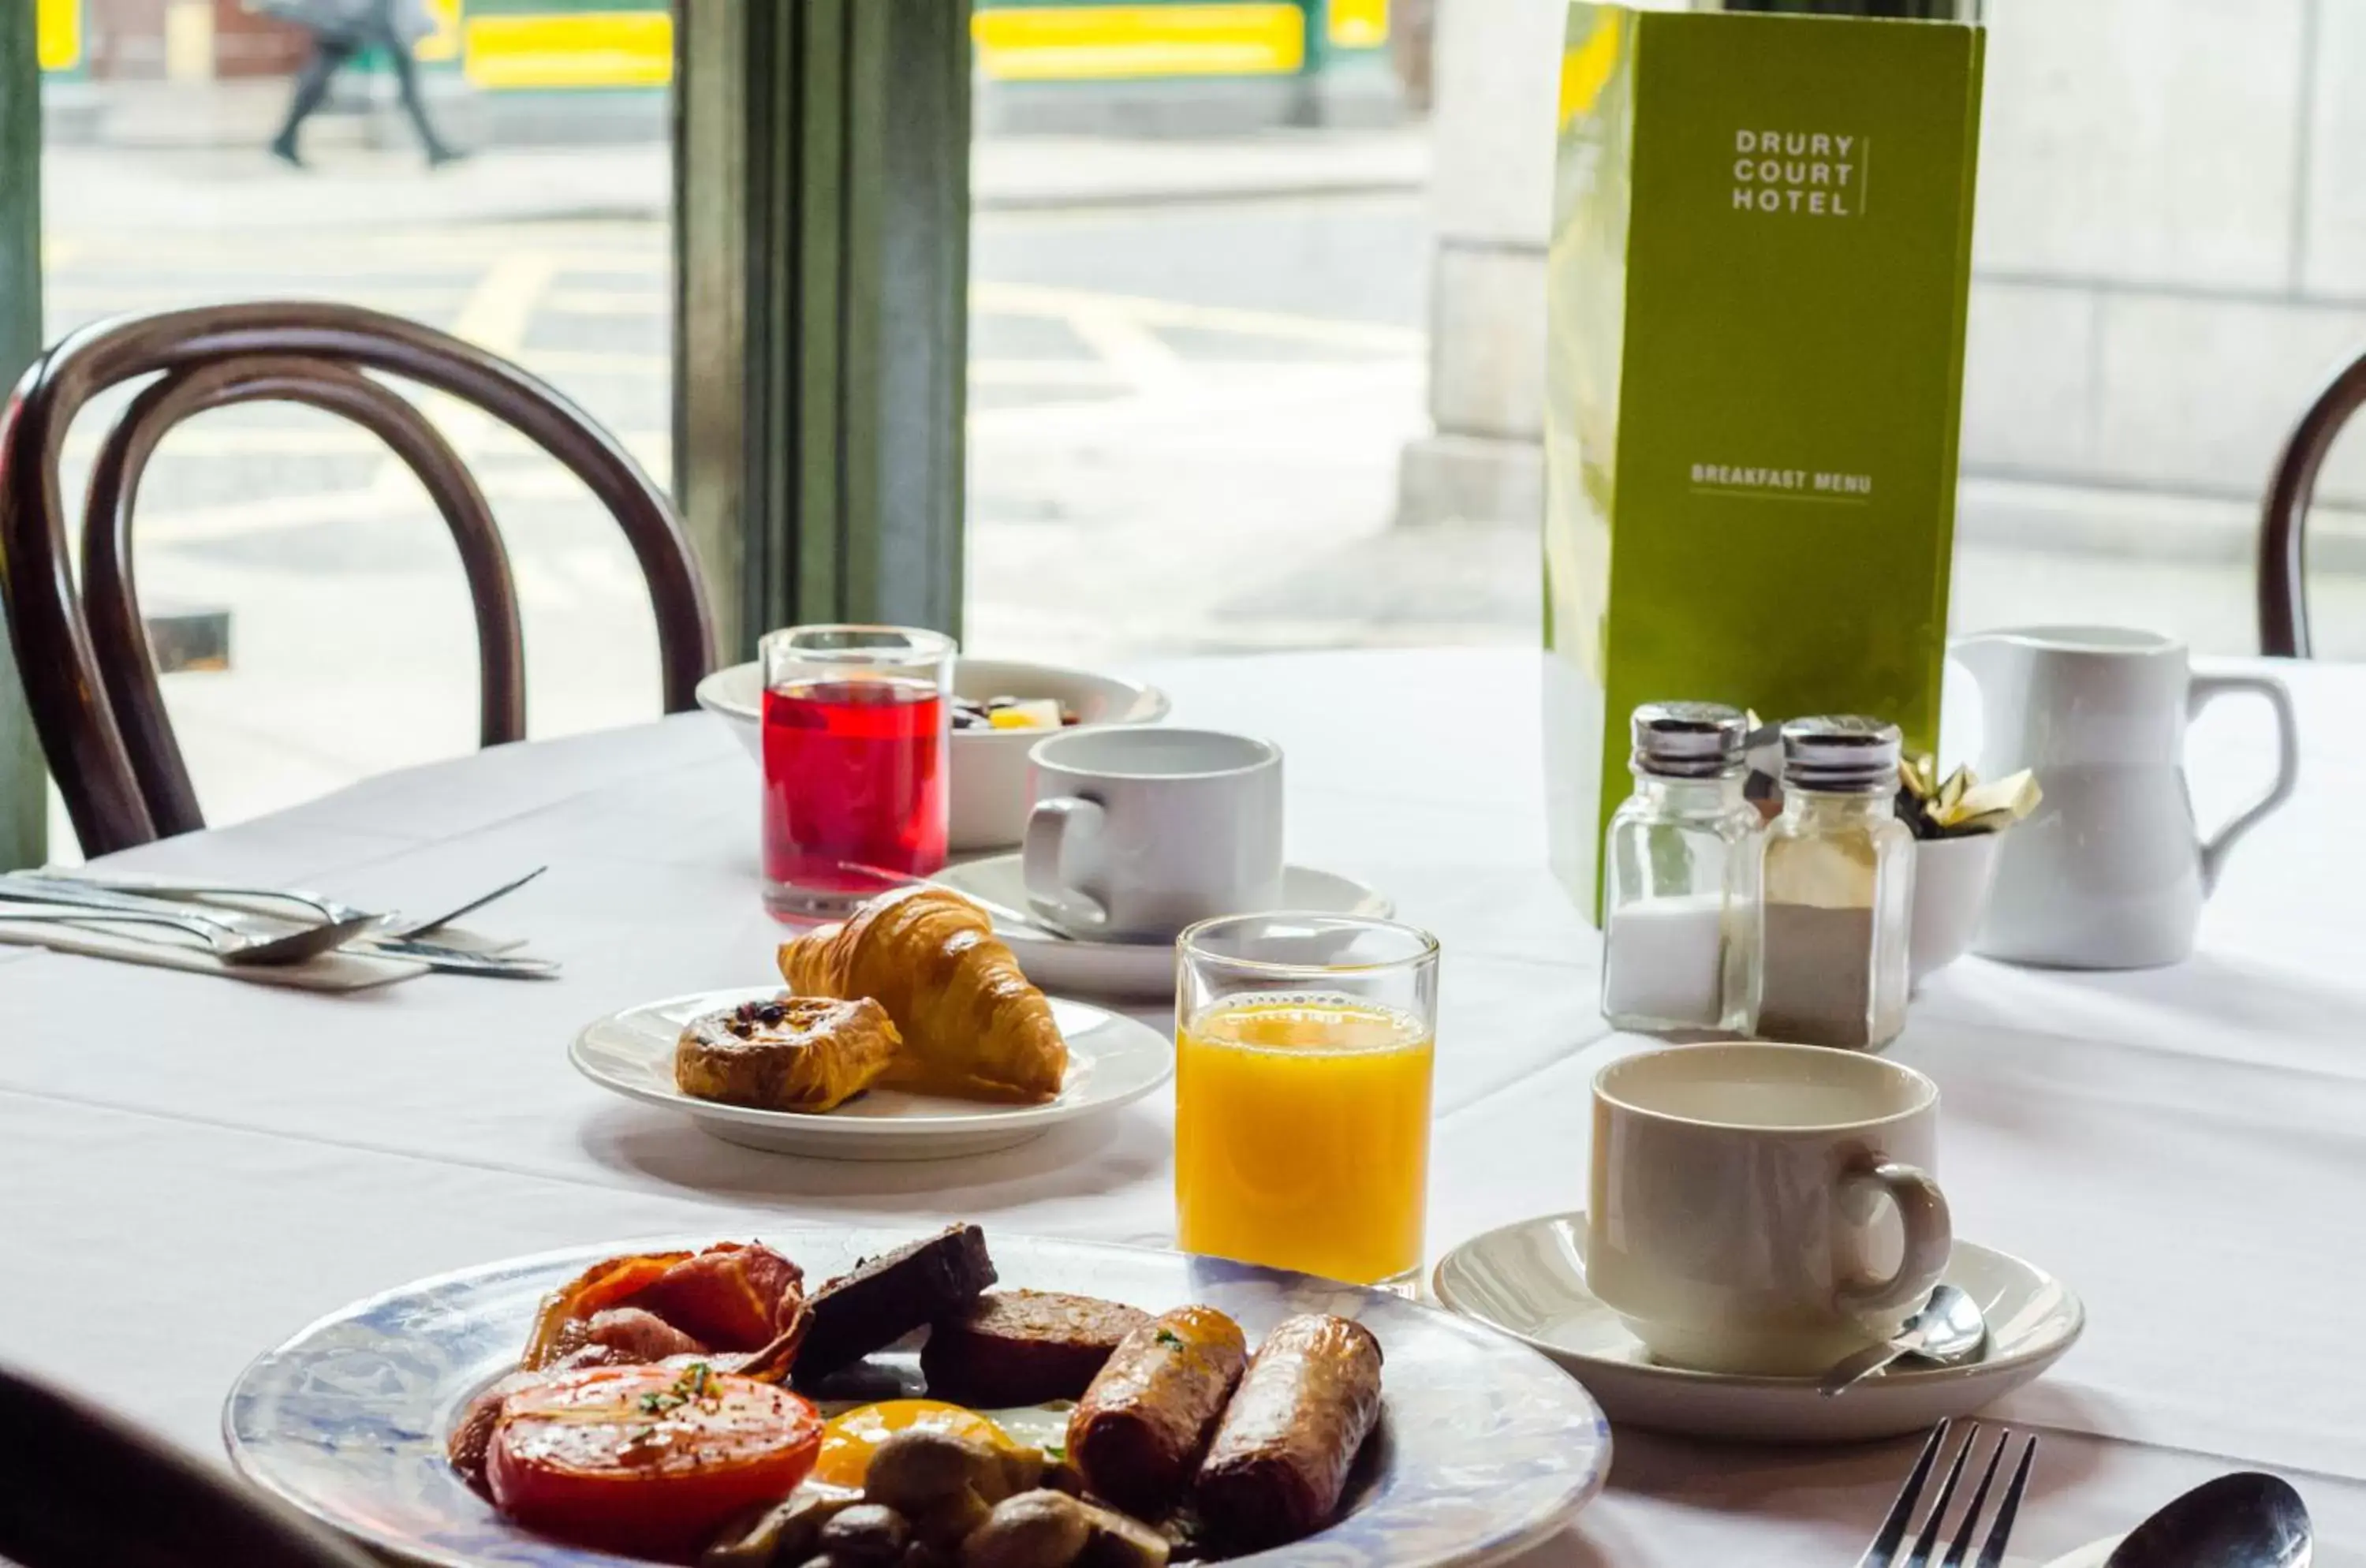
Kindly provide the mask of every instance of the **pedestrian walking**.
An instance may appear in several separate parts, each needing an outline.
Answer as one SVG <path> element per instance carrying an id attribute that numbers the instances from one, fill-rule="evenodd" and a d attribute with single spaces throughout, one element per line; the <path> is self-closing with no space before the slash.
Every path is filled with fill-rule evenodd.
<path id="1" fill-rule="evenodd" d="M 301 125 L 323 102 L 334 73 L 373 45 L 384 51 L 395 68 L 401 102 L 422 141 L 430 168 L 450 162 L 462 154 L 438 136 L 423 102 L 412 46 L 434 29 L 422 0 L 278 0 L 265 8 L 304 26 L 311 34 L 312 51 L 298 77 L 283 127 L 269 145 L 270 152 L 293 166 L 303 167 L 297 141 Z"/>

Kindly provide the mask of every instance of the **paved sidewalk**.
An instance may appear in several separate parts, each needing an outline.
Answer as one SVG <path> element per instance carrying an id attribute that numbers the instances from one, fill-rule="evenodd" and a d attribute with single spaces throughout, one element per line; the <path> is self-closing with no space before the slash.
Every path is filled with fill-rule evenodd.
<path id="1" fill-rule="evenodd" d="M 102 140 L 89 144 L 54 144 L 45 152 L 45 218 L 53 228 L 225 227 L 245 230 L 391 227 L 524 220 L 663 219 L 670 215 L 672 180 L 670 148 L 659 141 L 568 146 L 492 146 L 425 179 L 407 127 L 368 124 L 356 113 L 323 113 L 304 129 L 308 171 L 290 170 L 262 151 L 286 102 L 285 82 L 108 85 Z M 1431 163 L 1425 127 L 1368 130 L 1288 130 L 1186 141 L 1046 136 L 982 136 L 974 146 L 972 203 L 981 210 L 1262 200 L 1425 189 Z"/>

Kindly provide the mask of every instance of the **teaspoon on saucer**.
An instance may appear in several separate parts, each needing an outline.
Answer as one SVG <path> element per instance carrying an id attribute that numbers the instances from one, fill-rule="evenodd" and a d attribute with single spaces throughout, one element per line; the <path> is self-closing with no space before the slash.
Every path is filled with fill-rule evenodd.
<path id="1" fill-rule="evenodd" d="M 1897 1336 L 1838 1362 L 1820 1383 L 1820 1393 L 1828 1397 L 1836 1396 L 1902 1357 L 1910 1356 L 1938 1365 L 1955 1365 L 1977 1359 L 1986 1348 L 1989 1332 L 1978 1303 L 1956 1286 L 1940 1283 L 1923 1307 L 1908 1318 Z"/>
<path id="2" fill-rule="evenodd" d="M 985 897 L 964 886 L 954 889 L 992 917 L 997 927 L 1018 926 L 1035 936 L 1065 942 L 1073 940 L 1068 933 L 1052 926 L 1037 917 Z M 840 862 L 839 869 L 874 878 L 891 886 L 941 886 L 929 878 L 851 862 Z"/>

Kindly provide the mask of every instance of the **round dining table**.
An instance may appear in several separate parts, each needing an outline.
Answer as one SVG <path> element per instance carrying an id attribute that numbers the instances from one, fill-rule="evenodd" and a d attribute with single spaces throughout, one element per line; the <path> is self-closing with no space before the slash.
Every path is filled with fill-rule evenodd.
<path id="1" fill-rule="evenodd" d="M 1171 1242 L 1171 1092 L 1001 1153 L 954 1160 L 836 1164 L 723 1144 L 678 1115 L 610 1096 L 570 1069 L 568 1044 L 584 1022 L 648 999 L 769 980 L 782 931 L 759 904 L 757 767 L 721 719 L 690 714 L 622 730 L 512 746 L 374 778 L 294 810 L 124 852 L 107 865 L 318 889 L 370 908 L 426 908 L 541 864 L 548 874 L 471 920 L 565 964 L 552 983 L 436 976 L 333 995 L 24 948 L 0 950 L 0 1360 L 59 1380 L 217 1460 L 220 1402 L 247 1360 L 326 1312 L 404 1281 L 507 1256 L 651 1235 L 748 1235 L 786 1224 L 942 1224 L 1150 1245 Z M 1961 1235 L 2031 1259 L 2081 1295 L 2086 1335 L 2053 1371 L 1988 1414 L 2044 1435 L 2011 1561 L 2044 1563 L 2225 1471 L 2270 1469 L 2297 1484 L 2319 1523 L 2319 1564 L 2366 1564 L 2366 668 L 2225 661 L 2282 677 L 2297 703 L 2303 758 L 2297 794 L 2233 853 L 2188 963 L 2142 973 L 2044 972 L 1966 957 L 1928 980 L 1891 1055 L 1932 1075 L 1944 1092 L 1940 1166 Z M 1539 654 L 1469 649 L 1178 660 L 1133 671 L 1170 693 L 1175 721 L 1270 736 L 1286 750 L 1289 858 L 1370 882 L 1444 944 L 1428 1243 L 1432 1259 L 1479 1231 L 1585 1202 L 1590 1078 L 1603 1062 L 1649 1043 L 1608 1030 L 1597 1008 L 1599 942 L 1547 866 Z M 1856 1561 L 1915 1454 L 1913 1439 L 1837 1448 L 1723 1445 L 1618 1427 L 1608 1489 L 1560 1536 L 1520 1561 L 1536 1568 L 1838 1568 Z M 2264 705 L 2219 704 L 2195 726 L 2189 764 L 2205 824 L 2263 789 L 2275 756 Z M 1950 739 L 1977 705 L 1950 686 Z"/>

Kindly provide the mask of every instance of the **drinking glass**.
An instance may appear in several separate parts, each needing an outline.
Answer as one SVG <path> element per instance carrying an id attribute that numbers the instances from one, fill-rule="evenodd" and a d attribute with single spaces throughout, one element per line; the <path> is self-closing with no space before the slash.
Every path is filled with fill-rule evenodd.
<path id="1" fill-rule="evenodd" d="M 1386 920 L 1278 911 L 1224 917 L 1194 924 L 1178 937 L 1176 1177 L 1179 1245 L 1187 1250 L 1403 1291 L 1416 1283 L 1423 1258 L 1439 944 L 1427 931 Z"/>
<path id="2" fill-rule="evenodd" d="M 763 679 L 763 844 L 766 906 L 789 919 L 834 919 L 901 878 L 930 875 L 942 867 L 947 852 L 952 640 L 933 631 L 907 627 L 839 625 L 803 626 L 771 633 L 760 645 Z"/>

